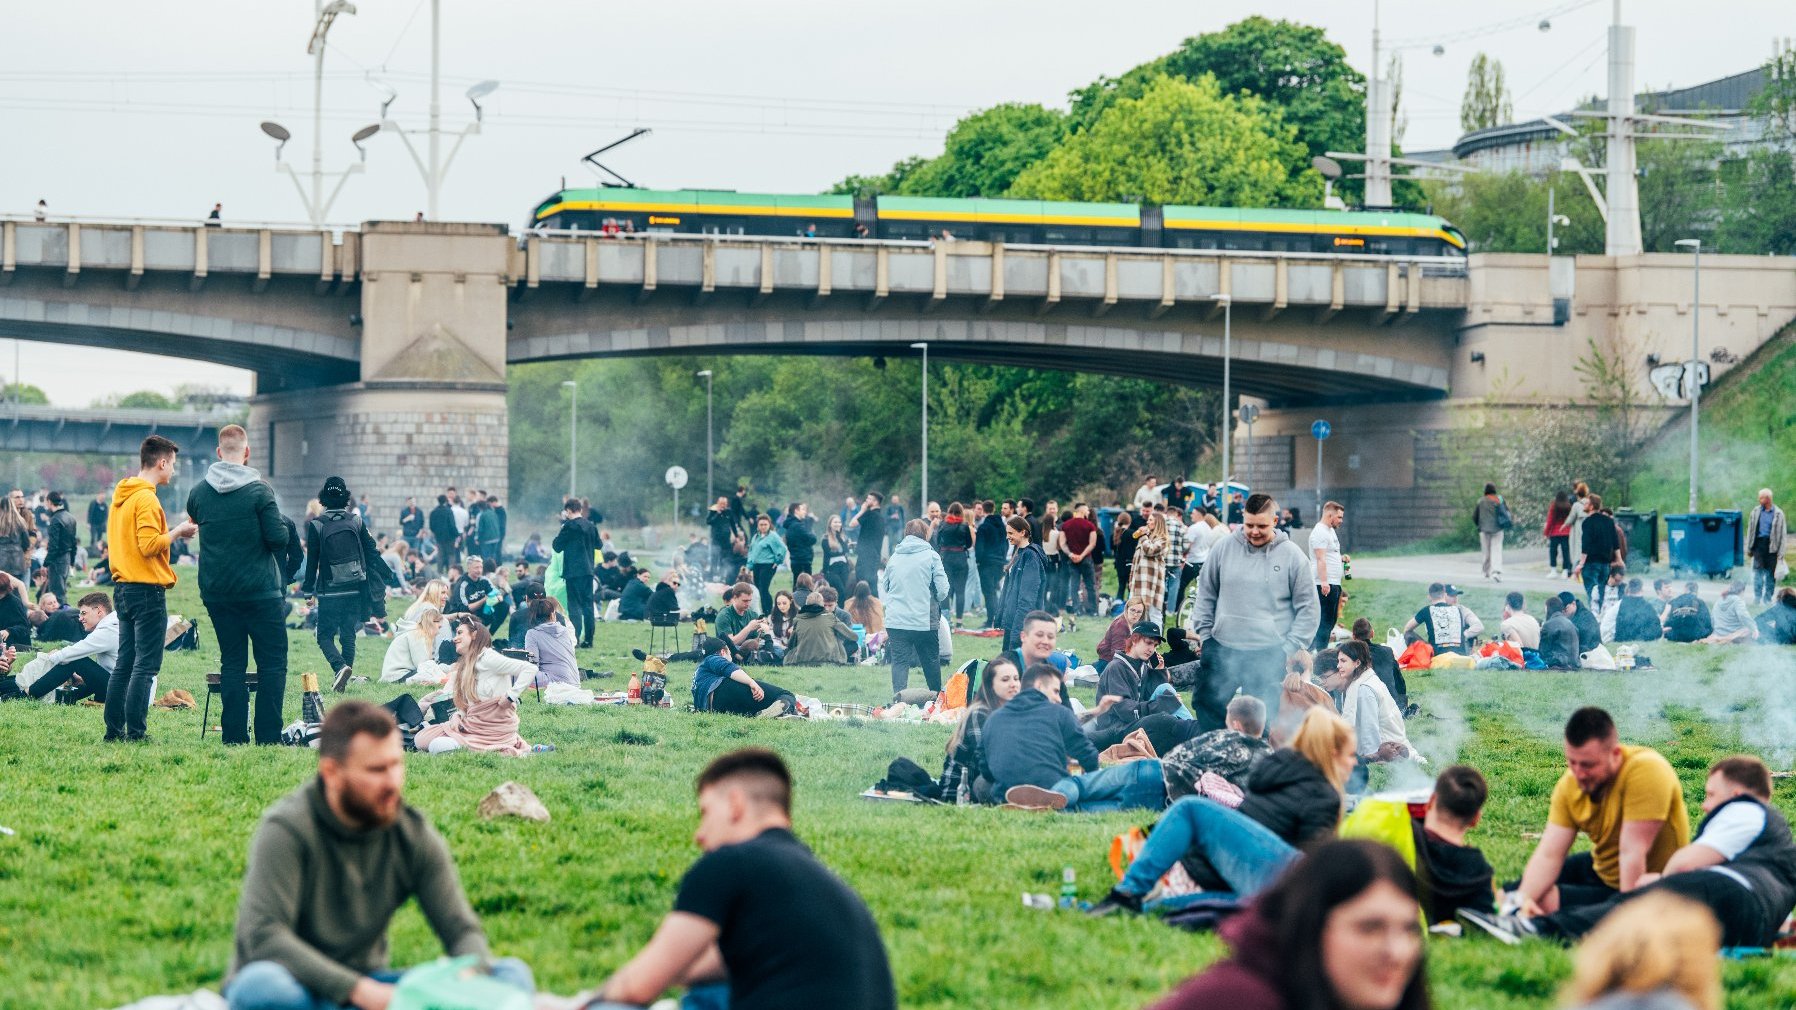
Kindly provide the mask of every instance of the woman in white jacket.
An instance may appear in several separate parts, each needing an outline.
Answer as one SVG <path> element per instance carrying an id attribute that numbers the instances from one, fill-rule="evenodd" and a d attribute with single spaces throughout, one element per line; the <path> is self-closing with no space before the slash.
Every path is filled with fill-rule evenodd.
<path id="1" fill-rule="evenodd" d="M 396 633 L 385 654 L 380 681 L 386 683 L 426 684 L 439 685 L 447 682 L 448 668 L 436 660 L 436 640 L 444 620 L 443 614 L 435 607 L 425 606 L 417 614 L 409 631 Z"/>
<path id="2" fill-rule="evenodd" d="M 449 683 L 457 710 L 448 722 L 431 725 L 418 733 L 413 744 L 418 750 L 438 754 L 461 749 L 491 751 L 514 757 L 553 749 L 552 745 L 530 746 L 518 733 L 517 694 L 539 674 L 535 665 L 508 657 L 493 648 L 490 634 L 484 623 L 471 615 L 457 615 L 452 624 L 458 659 L 450 670 Z"/>
<path id="3" fill-rule="evenodd" d="M 1402 715 L 1389 691 L 1378 677 L 1372 665 L 1369 646 L 1358 640 L 1350 640 L 1338 646 L 1336 669 L 1324 682 L 1324 686 L 1341 694 L 1341 713 L 1344 720 L 1354 728 L 1359 764 L 1349 782 L 1349 792 L 1364 792 L 1367 780 L 1367 766 L 1372 763 L 1411 760 L 1418 756 L 1408 740 Z"/>

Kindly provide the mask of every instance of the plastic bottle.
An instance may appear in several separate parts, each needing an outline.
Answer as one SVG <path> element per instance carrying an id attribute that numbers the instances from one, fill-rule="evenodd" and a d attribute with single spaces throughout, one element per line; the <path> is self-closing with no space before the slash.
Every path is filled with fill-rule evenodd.
<path id="1" fill-rule="evenodd" d="M 1076 905 L 1077 897 L 1076 874 L 1075 869 L 1069 865 L 1063 868 L 1059 900 L 1059 907 L 1063 909 L 1071 909 Z"/>

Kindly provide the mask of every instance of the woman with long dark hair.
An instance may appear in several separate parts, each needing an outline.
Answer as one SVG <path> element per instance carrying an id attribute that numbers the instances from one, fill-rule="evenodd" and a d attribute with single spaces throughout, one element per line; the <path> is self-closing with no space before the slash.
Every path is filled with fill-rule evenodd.
<path id="1" fill-rule="evenodd" d="M 957 627 L 964 616 L 970 553 L 973 545 L 972 527 L 966 522 L 964 505 L 958 501 L 953 501 L 949 505 L 942 524 L 937 531 L 935 544 L 947 575 L 954 613 L 954 621 Z"/>
<path id="2" fill-rule="evenodd" d="M 1218 932 L 1232 947 L 1231 956 L 1213 965 L 1154 1006 L 1156 1010 L 1429 1010 L 1417 877 L 1395 851 L 1374 841 L 1328 841 L 1299 862 L 1246 912 L 1227 921 Z"/>
<path id="3" fill-rule="evenodd" d="M 10 493 L 4 505 L 0 507 L 0 570 L 11 574 L 22 583 L 26 583 L 29 577 L 30 538 L 37 527 L 22 490 L 15 488 Z"/>
<path id="4" fill-rule="evenodd" d="M 997 606 L 1000 627 L 1004 629 L 1004 652 L 1018 649 L 1024 620 L 1030 612 L 1044 608 L 1048 586 L 1048 577 L 1046 558 L 1040 546 L 1030 542 L 1030 529 L 1027 519 L 1013 515 L 1006 523 L 1007 538 L 1014 550 L 1006 568 Z"/>
<path id="5" fill-rule="evenodd" d="M 775 593 L 773 600 L 773 607 L 769 615 L 771 623 L 770 633 L 774 646 L 782 651 L 788 648 L 791 640 L 795 623 L 798 617 L 798 609 L 791 591 L 781 590 Z"/>
<path id="6" fill-rule="evenodd" d="M 838 598 L 848 597 L 851 587 L 849 580 L 850 569 L 849 544 L 845 534 L 843 521 L 840 515 L 830 515 L 824 533 L 819 542 L 822 552 L 822 575 L 837 592 Z"/>
<path id="7" fill-rule="evenodd" d="M 430 725 L 416 734 L 415 748 L 435 755 L 461 749 L 488 751 L 514 756 L 554 749 L 546 744 L 533 748 L 520 737 L 516 694 L 539 674 L 536 665 L 507 657 L 494 648 L 487 626 L 479 618 L 466 613 L 456 615 L 453 621 L 457 659 L 450 670 L 448 680 L 456 710 L 448 722 Z"/>
<path id="8" fill-rule="evenodd" d="M 1335 668 L 1321 672 L 1323 686 L 1341 697 L 1341 717 L 1354 729 L 1359 761 L 1348 787 L 1348 792 L 1359 793 L 1365 790 L 1368 764 L 1412 759 L 1415 753 L 1408 740 L 1401 710 L 1373 668 L 1368 643 L 1352 639 L 1337 647 Z"/>
<path id="9" fill-rule="evenodd" d="M 1549 544 L 1549 571 L 1561 567 L 1568 578 L 1572 567 L 1570 547 L 1570 537 L 1571 533 L 1570 516 L 1572 506 L 1570 496 L 1566 491 L 1560 491 L 1555 496 L 1547 511 L 1543 532 Z"/>
<path id="10" fill-rule="evenodd" d="M 947 746 L 947 755 L 940 783 L 944 801 L 953 797 L 957 802 L 990 803 L 992 783 L 983 740 L 984 725 L 991 714 L 1021 692 L 1021 673 L 1014 658 L 1005 654 L 986 663 L 982 673 L 980 687 L 970 700 Z"/>

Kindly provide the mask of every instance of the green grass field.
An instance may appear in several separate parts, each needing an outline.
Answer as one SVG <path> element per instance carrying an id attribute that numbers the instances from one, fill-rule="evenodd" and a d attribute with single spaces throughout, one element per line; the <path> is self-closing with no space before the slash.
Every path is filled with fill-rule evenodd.
<path id="1" fill-rule="evenodd" d="M 1219 942 L 1140 919 L 1101 920 L 1022 908 L 1021 891 L 1055 892 L 1064 865 L 1076 868 L 1081 896 L 1094 901 L 1108 888 L 1107 842 L 1140 815 L 1039 816 L 992 809 L 918 808 L 857 798 L 901 754 L 938 769 L 949 730 L 934 726 L 754 720 L 685 714 L 687 670 L 675 671 L 675 710 L 547 708 L 528 697 L 521 712 L 525 738 L 558 745 L 554 754 L 519 760 L 467 753 L 410 759 L 407 797 L 444 831 L 496 950 L 527 959 L 545 990 L 566 993 L 598 982 L 647 939 L 694 856 L 692 777 L 717 752 L 748 744 L 770 745 L 789 758 L 798 779 L 796 831 L 867 899 L 885 934 L 904 1007 L 1140 1007 L 1219 955 Z M 216 734 L 199 741 L 199 712 L 151 710 L 149 746 L 100 746 L 100 711 L 16 702 L 0 707 L 0 822 L 18 833 L 0 837 L 0 1008 L 112 1008 L 146 995 L 217 986 L 227 965 L 245 849 L 260 811 L 314 773 L 310 751 L 222 747 Z M 1748 743 L 1786 768 L 1795 727 L 1782 696 L 1792 681 L 1788 655 L 1654 648 L 1660 671 L 1631 674 L 1458 673 L 1415 676 L 1409 684 L 1423 712 L 1411 726 L 1419 745 L 1439 763 L 1457 757 L 1481 767 L 1494 785 L 1485 823 L 1473 835 L 1503 876 L 1519 875 L 1562 761 L 1554 740 L 1564 715 L 1583 702 L 1612 706 L 1631 741 L 1660 746 L 1678 770 L 1694 812 L 1708 762 Z M 1432 943 L 1429 969 L 1436 1005 L 1447 1009 L 1551 1007 L 1570 962 L 1560 950 L 1464 940 Z M 763 671 L 766 680 L 827 700 L 885 701 L 889 684 L 884 667 Z M 1778 959 L 1728 965 L 1729 1008 L 1796 1007 L 1796 963 Z M 551 824 L 479 820 L 476 801 L 507 778 L 529 785 L 554 814 Z M 1415 587 L 1355 580 L 1347 609 L 1385 626 L 1401 624 L 1421 596 Z M 607 623 L 583 663 L 627 676 L 646 627 Z M 206 621 L 199 653 L 168 654 L 161 689 L 182 687 L 199 696 L 218 655 Z M 396 964 L 438 954 L 421 916 L 407 908 L 392 930 Z M 297 672 L 324 670 L 310 637 L 292 632 L 289 718 L 298 717 Z M 187 568 L 170 609 L 202 616 Z M 364 638 L 356 668 L 376 676 L 384 642 Z M 959 638 L 957 659 L 990 655 L 992 640 Z M 1092 621 L 1069 638 L 1088 657 L 1103 627 Z M 397 687 L 357 684 L 351 695 L 385 702 Z M 1489 619 L 1495 594 L 1474 592 L 1467 600 Z"/>

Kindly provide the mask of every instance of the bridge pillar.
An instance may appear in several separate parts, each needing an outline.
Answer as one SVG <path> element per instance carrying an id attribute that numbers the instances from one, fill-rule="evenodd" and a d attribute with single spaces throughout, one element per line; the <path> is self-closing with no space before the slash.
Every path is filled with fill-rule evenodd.
<path id="1" fill-rule="evenodd" d="M 253 455 L 280 494 L 284 509 L 296 515 L 317 493 L 327 475 L 341 475 L 358 498 L 364 495 L 387 527 L 406 497 L 415 495 L 426 509 L 446 485 L 485 489 L 508 500 L 508 434 L 505 367 L 508 258 L 513 244 L 498 225 L 375 222 L 364 225 L 360 237 L 360 382 L 266 394 L 252 398 L 249 424 Z"/>

